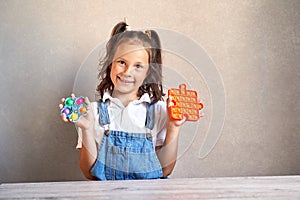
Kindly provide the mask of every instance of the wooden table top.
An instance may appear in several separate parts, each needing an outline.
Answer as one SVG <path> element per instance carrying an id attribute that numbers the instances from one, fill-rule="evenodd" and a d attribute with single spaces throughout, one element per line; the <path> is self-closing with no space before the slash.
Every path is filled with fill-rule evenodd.
<path id="1" fill-rule="evenodd" d="M 203 199 L 291 199 L 300 199 L 300 176 L 265 176 L 261 177 L 243 177 L 221 178 L 200 178 L 178 179 L 156 180 L 113 181 L 107 181 L 103 182 L 99 181 L 46 182 L 34 183 L 2 183 L 0 186 L 0 199 L 132 199 L 130 200 L 139 199 Z"/>

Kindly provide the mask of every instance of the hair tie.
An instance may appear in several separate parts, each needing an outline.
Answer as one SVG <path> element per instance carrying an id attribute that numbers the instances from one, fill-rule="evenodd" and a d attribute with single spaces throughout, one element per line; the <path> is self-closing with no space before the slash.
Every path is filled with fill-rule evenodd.
<path id="1" fill-rule="evenodd" d="M 131 26 L 127 25 L 126 26 L 126 31 L 132 31 L 132 30 Z"/>
<path id="2" fill-rule="evenodd" d="M 145 33 L 149 38 L 150 40 L 151 38 L 151 30 L 146 30 Z"/>
<path id="3" fill-rule="evenodd" d="M 127 30 L 125 31 L 132 31 L 131 25 L 130 27 L 127 22 L 127 18 L 125 17 L 124 16 L 124 21 L 126 25 L 125 29 Z"/>

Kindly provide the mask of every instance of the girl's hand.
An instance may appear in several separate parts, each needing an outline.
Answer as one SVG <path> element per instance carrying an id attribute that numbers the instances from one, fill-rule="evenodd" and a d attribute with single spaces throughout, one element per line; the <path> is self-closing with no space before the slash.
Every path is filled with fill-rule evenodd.
<path id="1" fill-rule="evenodd" d="M 172 126 L 178 127 L 182 126 L 186 121 L 186 116 L 183 116 L 183 119 L 179 120 L 173 120 L 170 118 L 170 114 L 169 110 L 171 109 L 168 109 L 172 106 L 174 106 L 174 105 L 171 99 L 169 97 L 167 100 L 167 109 L 170 123 L 169 121 L 169 125 L 174 125 Z M 202 112 L 201 113 L 200 111 L 199 116 L 201 119 L 204 115 L 204 113 Z M 197 100 L 201 103 L 203 102 L 200 100 L 201 101 Z"/>
<path id="2" fill-rule="evenodd" d="M 75 125 L 79 127 L 84 130 L 87 130 L 93 127 L 94 119 L 93 113 L 91 109 L 91 104 L 88 98 L 89 97 L 85 97 L 85 103 L 87 104 L 88 112 L 86 116 L 82 116 L 76 123 L 75 121 Z M 66 114 L 62 113 L 64 114 L 61 115 L 62 121 L 67 122 L 71 122 L 69 121 L 71 120 L 67 119 Z M 61 110 L 63 107 L 64 103 L 66 99 L 64 98 L 61 99 L 61 104 L 59 104 L 59 109 Z M 75 94 L 72 93 L 71 96 L 73 98 L 75 98 Z"/>
<path id="3" fill-rule="evenodd" d="M 173 120 L 170 118 L 170 114 L 169 109 L 172 105 L 173 107 L 173 104 L 170 98 L 168 98 L 167 101 L 167 109 L 169 118 L 168 122 L 169 120 L 168 124 L 169 122 L 169 126 L 175 127 L 179 127 L 183 125 L 186 121 L 186 117 L 184 116 L 183 115 L 183 119 L 179 120 Z"/>

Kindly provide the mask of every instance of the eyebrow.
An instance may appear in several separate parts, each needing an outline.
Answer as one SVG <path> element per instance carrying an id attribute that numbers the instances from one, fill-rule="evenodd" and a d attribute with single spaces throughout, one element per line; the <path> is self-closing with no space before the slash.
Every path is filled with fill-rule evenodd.
<path id="1" fill-rule="evenodd" d="M 134 63 L 146 65 L 144 64 L 149 64 L 147 63 L 149 62 L 145 63 L 142 61 L 135 61 Z M 119 59 L 123 60 L 127 62 L 128 60 L 122 57 L 119 57 L 115 59 L 115 61 Z"/>

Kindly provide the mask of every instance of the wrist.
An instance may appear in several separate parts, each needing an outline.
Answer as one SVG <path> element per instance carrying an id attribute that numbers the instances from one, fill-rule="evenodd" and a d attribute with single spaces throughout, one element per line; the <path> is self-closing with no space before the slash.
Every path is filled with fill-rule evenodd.
<path id="1" fill-rule="evenodd" d="M 92 131 L 94 126 L 92 125 L 94 124 L 89 123 L 88 125 L 87 123 L 83 129 L 84 132 L 88 132 Z"/>
<path id="2" fill-rule="evenodd" d="M 178 130 L 177 129 L 179 130 L 181 127 L 181 122 L 179 120 L 175 120 L 169 119 L 167 123 L 167 127 L 170 129 Z"/>
<path id="3" fill-rule="evenodd" d="M 78 121 L 76 125 L 81 128 L 82 131 L 84 132 L 88 132 L 92 130 L 94 126 L 92 125 L 94 124 L 89 121 L 87 119 L 86 121 L 82 122 L 84 121 L 79 122 Z"/>
<path id="4" fill-rule="evenodd" d="M 177 124 L 170 122 L 169 122 L 167 126 L 167 133 L 169 136 L 176 137 L 179 135 L 180 129 L 182 127 L 177 125 Z"/>

